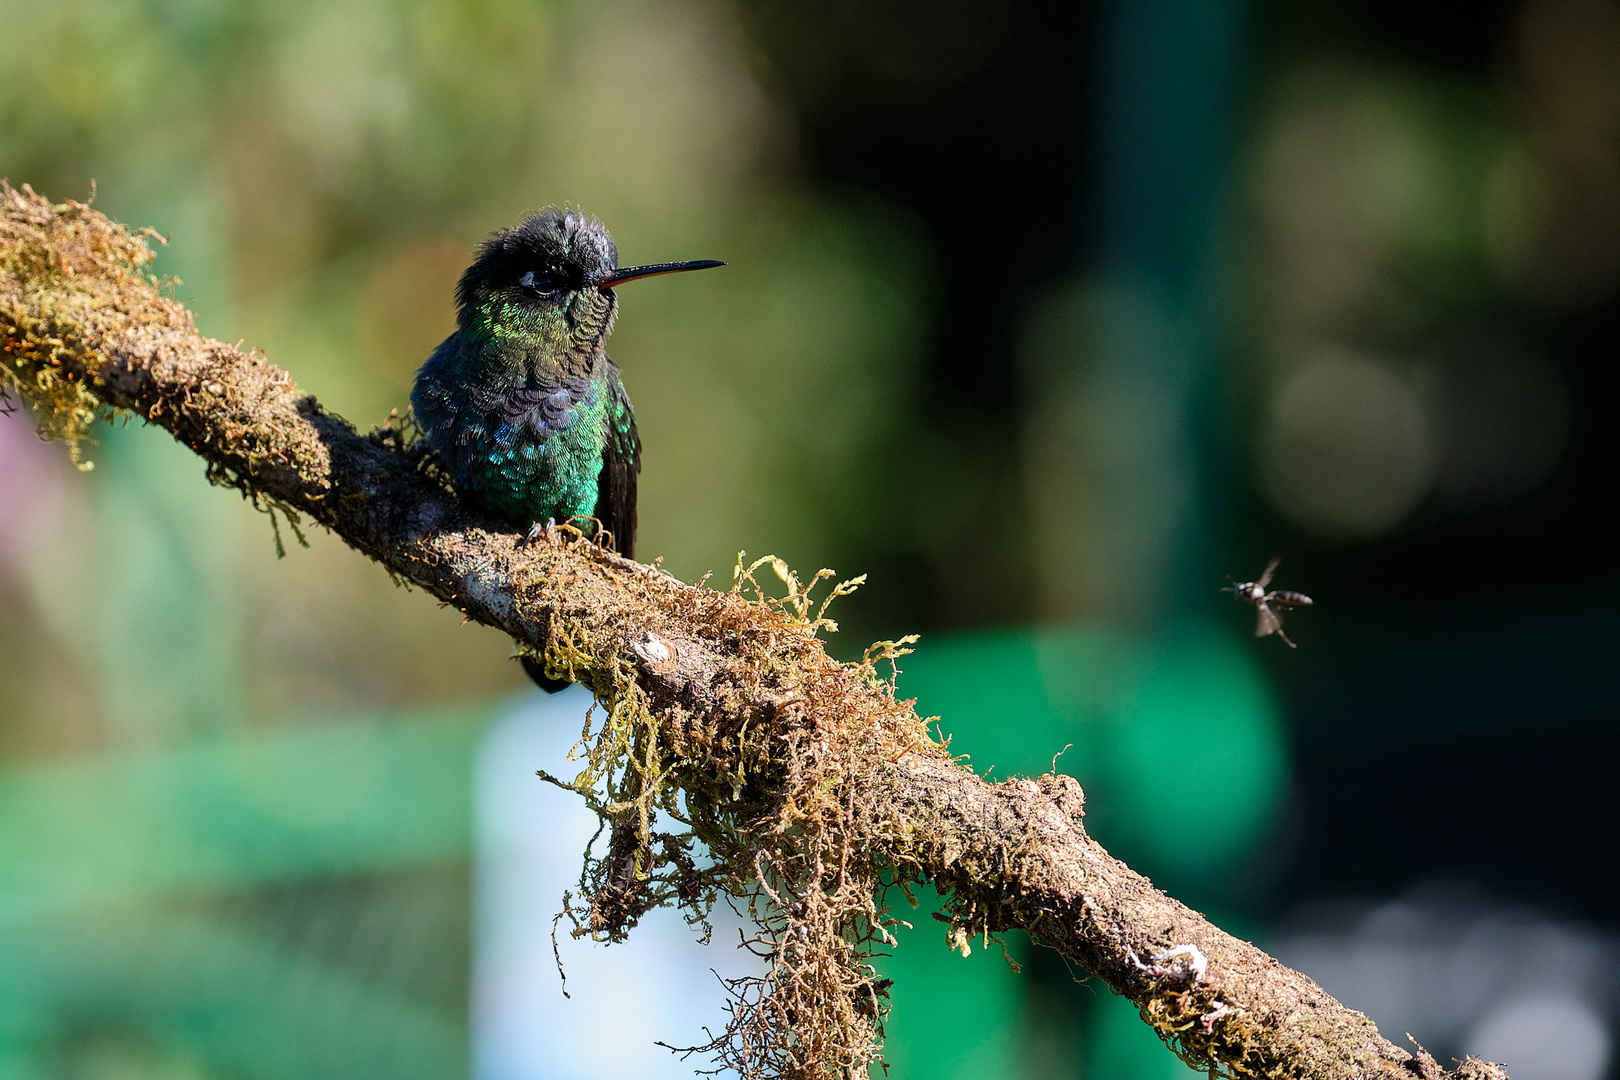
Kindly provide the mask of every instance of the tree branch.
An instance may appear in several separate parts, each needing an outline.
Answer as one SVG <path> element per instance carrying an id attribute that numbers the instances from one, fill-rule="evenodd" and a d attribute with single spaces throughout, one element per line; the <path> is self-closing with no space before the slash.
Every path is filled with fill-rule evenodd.
<path id="1" fill-rule="evenodd" d="M 0 186 L 0 384 L 33 405 L 45 433 L 78 440 L 95 417 L 122 410 L 166 429 L 206 460 L 212 480 L 235 487 L 273 513 L 309 516 L 399 577 L 512 636 L 519 646 L 590 686 L 611 712 L 592 762 L 599 785 L 575 784 L 615 826 L 613 850 L 599 867 L 582 928 L 616 937 L 660 899 L 690 903 L 706 889 L 772 895 L 776 929 L 766 936 L 780 974 L 798 947 L 834 949 L 884 937 L 885 914 L 870 901 L 874 879 L 849 869 L 866 865 L 903 880 L 930 879 L 945 893 L 959 939 L 1018 927 L 1098 975 L 1188 1060 L 1238 1076 L 1337 1078 L 1382 1076 L 1506 1078 L 1502 1069 L 1471 1058 L 1448 1074 L 1426 1052 L 1402 1050 L 1308 979 L 1211 924 L 1108 854 L 1083 829 L 1081 787 L 1062 774 L 987 784 L 929 740 L 914 711 L 871 666 L 833 662 L 818 642 L 805 587 L 783 571 L 790 596 L 773 600 L 689 585 L 573 537 L 523 548 L 516 533 L 462 503 L 397 431 L 363 436 L 300 391 L 282 368 L 197 333 L 189 314 L 143 271 L 150 258 L 144 242 L 81 203 L 60 204 Z M 724 1061 L 786 1074 L 834 1076 L 863 1062 L 860 1049 L 814 1040 L 807 997 L 781 1020 L 820 1060 L 756 1048 Z M 881 1031 L 881 987 L 860 978 L 863 953 L 845 950 L 855 1002 L 814 999 L 871 1038 Z M 693 832 L 720 860 L 709 871 L 696 870 L 680 839 L 659 838 L 646 822 L 651 805 L 687 807 Z M 658 843 L 673 852 L 669 894 L 648 885 Z M 857 897 L 823 927 L 812 911 L 846 885 Z M 753 852 L 751 881 L 739 869 L 741 852 Z M 786 994 L 782 974 L 766 990 Z M 725 791 L 703 786 L 721 775 Z"/>

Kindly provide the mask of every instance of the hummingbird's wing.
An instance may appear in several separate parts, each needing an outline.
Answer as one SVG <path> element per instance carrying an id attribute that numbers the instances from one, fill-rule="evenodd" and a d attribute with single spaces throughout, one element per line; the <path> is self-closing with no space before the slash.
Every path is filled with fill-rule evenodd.
<path id="1" fill-rule="evenodd" d="M 413 415 L 428 445 L 448 459 L 454 444 L 454 432 L 460 418 L 460 405 L 465 397 L 455 376 L 458 358 L 462 347 L 458 331 L 443 341 L 417 372 L 410 397 Z"/>
<path id="2" fill-rule="evenodd" d="M 595 515 L 613 536 L 615 550 L 624 556 L 633 558 L 637 525 L 637 484 L 640 467 L 640 442 L 632 407 L 615 364 L 604 356 L 610 400 L 605 420 L 607 436 Z"/>

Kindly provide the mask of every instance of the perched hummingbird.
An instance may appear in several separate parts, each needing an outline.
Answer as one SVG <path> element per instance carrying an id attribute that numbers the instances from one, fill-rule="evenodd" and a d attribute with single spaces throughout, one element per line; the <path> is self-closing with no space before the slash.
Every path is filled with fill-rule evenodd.
<path id="1" fill-rule="evenodd" d="M 458 327 L 418 370 L 411 396 L 412 409 L 425 438 L 461 489 L 498 517 L 530 529 L 530 540 L 553 523 L 577 517 L 596 517 L 622 555 L 633 556 L 640 443 L 631 404 L 616 365 L 603 348 L 619 307 L 615 287 L 634 278 L 725 265 L 708 260 L 618 268 L 618 252 L 607 230 L 598 220 L 575 209 L 549 208 L 487 238 L 457 287 Z M 535 682 L 553 693 L 567 684 L 547 677 L 525 656 L 522 665 Z"/>

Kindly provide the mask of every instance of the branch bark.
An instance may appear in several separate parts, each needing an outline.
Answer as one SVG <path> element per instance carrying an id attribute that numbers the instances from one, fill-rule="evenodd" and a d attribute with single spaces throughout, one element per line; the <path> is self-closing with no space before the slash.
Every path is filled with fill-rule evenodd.
<path id="1" fill-rule="evenodd" d="M 144 275 L 145 244 L 81 203 L 59 205 L 6 185 L 0 189 L 0 384 L 27 398 L 52 431 L 72 437 L 94 411 L 123 410 L 164 428 L 206 460 L 212 477 L 275 509 L 307 515 L 398 576 L 539 652 L 563 638 L 581 645 L 587 668 L 631 673 L 641 700 L 659 724 L 737 729 L 783 701 L 736 693 L 736 687 L 829 685 L 814 707 L 916 725 L 909 706 L 866 679 L 844 677 L 814 639 L 790 649 L 752 647 L 746 636 L 768 632 L 720 618 L 709 591 L 579 542 L 519 547 L 517 533 L 464 505 L 387 434 L 364 436 L 299 391 L 287 373 L 264 358 L 198 335 L 189 314 Z M 881 808 L 864 840 L 895 864 L 916 867 L 950 896 L 960 926 L 993 931 L 1020 928 L 1102 978 L 1186 1057 L 1243 1077 L 1507 1078 L 1500 1068 L 1470 1057 L 1449 1074 L 1420 1048 L 1409 1052 L 1384 1039 L 1365 1016 L 1343 1006 L 1305 976 L 1219 929 L 1108 854 L 1084 831 L 1080 785 L 1062 774 L 989 783 L 948 758 L 919 746 L 864 773 L 869 805 Z"/>

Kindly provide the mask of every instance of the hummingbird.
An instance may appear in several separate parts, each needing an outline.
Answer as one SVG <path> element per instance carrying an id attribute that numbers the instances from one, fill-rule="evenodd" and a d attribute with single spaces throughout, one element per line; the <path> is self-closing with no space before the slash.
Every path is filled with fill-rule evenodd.
<path id="1" fill-rule="evenodd" d="M 528 529 L 527 542 L 569 518 L 595 518 L 616 552 L 633 558 L 637 522 L 636 503 L 641 446 L 633 409 L 619 370 L 604 348 L 618 311 L 617 286 L 635 279 L 725 265 L 714 259 L 619 268 L 616 244 L 600 221 L 577 209 L 552 207 L 526 217 L 519 225 L 493 232 L 478 249 L 456 290 L 457 328 L 418 369 L 411 395 L 412 410 L 425 440 L 461 491 L 498 518 Z M 540 665 L 522 656 L 524 669 L 539 686 L 553 693 L 568 683 L 546 677 Z"/>

